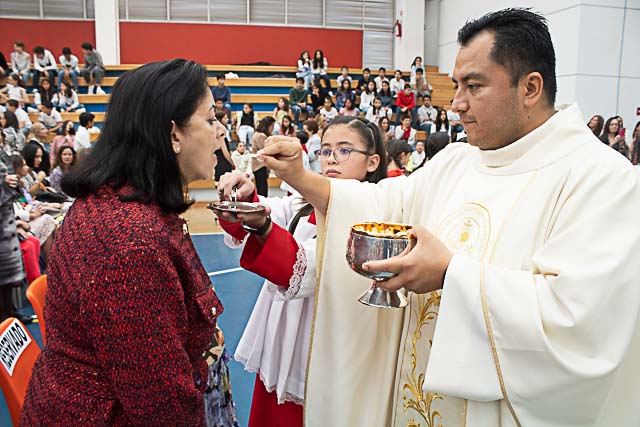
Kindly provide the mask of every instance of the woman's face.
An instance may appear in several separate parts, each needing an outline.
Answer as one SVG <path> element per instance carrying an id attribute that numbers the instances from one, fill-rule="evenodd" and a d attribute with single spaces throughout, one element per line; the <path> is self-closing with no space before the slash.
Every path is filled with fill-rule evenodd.
<path id="1" fill-rule="evenodd" d="M 388 119 L 386 118 L 382 120 L 380 124 L 381 128 L 383 131 L 387 131 L 389 129 L 390 125 L 390 123 Z"/>
<path id="2" fill-rule="evenodd" d="M 228 125 L 229 119 L 228 115 L 225 115 L 221 120 L 222 125 L 226 127 Z"/>
<path id="3" fill-rule="evenodd" d="M 244 106 L 243 104 L 243 113 L 246 114 L 250 114 L 251 112 L 251 107 L 250 109 L 249 105 L 245 104 Z"/>
<path id="4" fill-rule="evenodd" d="M 20 177 L 24 177 L 28 174 L 29 170 L 29 168 L 27 165 L 25 160 L 23 159 L 22 163 L 22 167 L 17 170 L 16 172 Z"/>
<path id="5" fill-rule="evenodd" d="M 356 152 L 351 152 L 347 160 L 337 162 L 333 154 L 328 157 L 321 156 L 321 169 L 324 176 L 332 178 L 364 180 L 367 173 L 375 171 L 379 165 L 380 157 L 376 154 L 368 156 L 362 153 Z M 367 151 L 367 147 L 361 139 L 356 131 L 350 128 L 346 125 L 333 125 L 323 136 L 321 150 L 335 150 L 353 148 L 358 150 Z"/>
<path id="6" fill-rule="evenodd" d="M 420 57 L 416 57 L 415 62 L 415 63 L 417 66 L 422 64 L 422 58 Z"/>
<path id="7" fill-rule="evenodd" d="M 384 82 L 383 80 L 382 87 L 384 91 L 388 91 L 390 88 L 390 87 L 389 83 L 385 80 Z"/>
<path id="8" fill-rule="evenodd" d="M 380 109 L 382 107 L 382 103 L 381 100 L 377 99 L 376 98 L 373 102 L 373 106 L 377 109 Z"/>
<path id="9" fill-rule="evenodd" d="M 74 123 L 70 121 L 67 123 L 66 130 L 68 132 L 73 129 L 74 129 Z"/>
<path id="10" fill-rule="evenodd" d="M 206 90 L 202 100 L 194 113 L 182 128 L 174 127 L 172 134 L 172 142 L 174 149 L 179 147 L 179 151 L 176 155 L 181 174 L 186 183 L 198 180 L 211 179 L 214 175 L 214 169 L 217 162 L 215 152 L 222 147 L 226 131 L 222 124 L 215 118 L 214 101 L 210 90 Z"/>
<path id="11" fill-rule="evenodd" d="M 282 121 L 282 127 L 288 128 L 291 124 L 290 120 L 289 119 L 285 117 Z"/>
<path id="12" fill-rule="evenodd" d="M 371 81 L 368 84 L 368 88 L 370 92 L 375 92 L 376 86 L 375 82 Z"/>
<path id="13" fill-rule="evenodd" d="M 407 165 L 409 160 L 409 156 L 408 154 L 403 152 L 403 153 L 400 154 L 400 160 L 401 166 L 405 166 Z"/>
<path id="14" fill-rule="evenodd" d="M 447 115 L 446 111 L 442 110 L 440 113 L 440 117 L 443 122 L 447 119 Z"/>
<path id="15" fill-rule="evenodd" d="M 60 88 L 61 92 L 63 92 L 69 89 L 66 83 L 65 82 L 61 82 L 60 84 Z"/>
<path id="16" fill-rule="evenodd" d="M 331 108 L 331 101 L 327 99 L 327 100 L 324 101 L 324 106 L 327 111 L 329 111 Z"/>
<path id="17" fill-rule="evenodd" d="M 44 140 L 47 138 L 49 131 L 46 127 L 43 126 L 43 127 L 38 130 L 37 129 L 36 135 L 40 140 Z"/>
<path id="18" fill-rule="evenodd" d="M 315 58 L 318 59 L 322 58 L 322 52 L 319 50 L 317 50 L 314 55 Z"/>
<path id="19" fill-rule="evenodd" d="M 308 60 L 309 60 L 309 52 L 307 51 L 303 51 L 302 55 L 303 59 Z"/>
<path id="20" fill-rule="evenodd" d="M 611 133 L 617 133 L 619 129 L 619 122 L 615 119 L 611 121 L 609 125 L 609 130 L 607 130 Z"/>
<path id="21" fill-rule="evenodd" d="M 347 109 L 351 109 L 353 106 L 353 101 L 351 99 L 347 99 L 345 102 L 345 108 Z"/>
<path id="22" fill-rule="evenodd" d="M 598 119 L 595 115 L 594 118 L 593 116 L 589 122 L 588 126 L 593 129 L 594 128 L 597 126 Z"/>
<path id="23" fill-rule="evenodd" d="M 346 79 L 342 81 L 342 87 L 343 91 L 348 91 L 350 88 L 351 84 L 349 80 L 347 79 Z"/>
<path id="24" fill-rule="evenodd" d="M 8 83 L 9 83 L 14 86 L 17 86 L 18 84 L 18 82 L 11 74 L 8 78 Z"/>
<path id="25" fill-rule="evenodd" d="M 6 120 L 5 115 L 4 113 L 0 113 L 0 126 L 1 128 L 5 128 L 6 126 Z"/>
<path id="26" fill-rule="evenodd" d="M 46 90 L 49 90 L 50 88 L 50 81 L 48 80 L 43 80 L 41 83 L 42 88 Z M 66 88 L 66 84 L 63 88 L 62 83 L 61 86 L 64 90 Z"/>
<path id="27" fill-rule="evenodd" d="M 35 155 L 34 160 L 34 169 L 37 169 L 40 165 L 42 161 L 42 156 L 43 154 L 41 149 L 39 148 L 38 148 Z"/>
<path id="28" fill-rule="evenodd" d="M 64 149 L 63 149 L 60 156 L 61 156 L 61 163 L 66 166 L 70 166 L 74 159 L 74 155 L 72 150 L 68 148 Z"/>
<path id="29" fill-rule="evenodd" d="M 284 109 L 285 105 L 285 103 L 283 99 L 279 99 L 278 103 L 278 107 L 281 109 Z"/>
<path id="30" fill-rule="evenodd" d="M 244 154 L 246 150 L 246 147 L 244 142 L 239 142 L 237 145 L 236 149 L 240 154 Z"/>

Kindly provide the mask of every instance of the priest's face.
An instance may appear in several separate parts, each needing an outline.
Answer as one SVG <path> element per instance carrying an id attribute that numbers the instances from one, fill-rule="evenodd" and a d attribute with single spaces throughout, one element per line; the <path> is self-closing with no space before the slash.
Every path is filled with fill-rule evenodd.
<path id="1" fill-rule="evenodd" d="M 494 34 L 485 31 L 480 33 L 465 46 L 461 48 L 456 59 L 453 75 L 453 80 L 456 86 L 456 92 L 451 109 L 459 114 L 470 144 L 475 145 L 482 149 L 496 149 L 508 145 L 524 135 L 523 130 L 526 113 L 517 88 L 511 85 L 511 77 L 506 69 L 492 60 L 490 55 L 494 40 Z"/>

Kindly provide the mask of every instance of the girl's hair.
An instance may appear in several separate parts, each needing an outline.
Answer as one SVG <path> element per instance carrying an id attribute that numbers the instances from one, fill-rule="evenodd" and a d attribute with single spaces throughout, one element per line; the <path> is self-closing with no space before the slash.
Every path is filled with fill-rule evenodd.
<path id="1" fill-rule="evenodd" d="M 69 124 L 70 123 L 74 124 L 75 123 L 71 120 L 67 120 L 65 121 L 64 121 L 62 126 L 61 129 L 62 135 L 75 135 L 75 125 L 68 131 L 67 132 L 67 128 Z"/>
<path id="2" fill-rule="evenodd" d="M 355 109 L 355 105 L 354 101 L 350 98 L 346 98 L 345 101 L 344 107 L 346 110 L 350 110 L 350 111 Z M 351 108 L 348 108 L 347 106 L 347 102 L 349 102 L 351 106 Z"/>
<path id="3" fill-rule="evenodd" d="M 171 142 L 172 121 L 179 128 L 185 128 L 208 91 L 206 68 L 196 62 L 183 59 L 174 59 L 166 61 L 150 63 L 124 73 L 117 79 L 110 96 L 108 111 L 100 137 L 100 142 L 91 149 L 87 157 L 63 177 L 61 185 L 64 192 L 75 199 L 97 193 L 102 187 L 107 186 L 117 190 L 127 185 L 134 189 L 133 195 L 121 196 L 122 200 L 157 204 L 164 212 L 183 213 L 193 202 L 187 199 L 184 190 L 185 184 Z"/>
<path id="4" fill-rule="evenodd" d="M 390 97 L 392 96 L 392 92 L 391 92 L 389 83 L 385 80 L 384 80 L 382 84 L 382 87 L 378 93 L 379 96 L 385 96 Z M 387 89 L 385 90 L 384 86 L 385 84 L 387 85 Z"/>
<path id="5" fill-rule="evenodd" d="M 275 118 L 271 117 L 272 116 L 267 116 L 260 120 L 260 121 L 257 126 L 255 131 L 270 136 L 269 128 L 276 122 Z"/>
<path id="6" fill-rule="evenodd" d="M 390 142 L 388 146 L 387 151 L 389 158 L 389 160 L 393 160 L 396 165 L 400 168 L 402 168 L 400 157 L 402 153 L 411 154 L 412 150 L 411 146 L 404 140 L 395 140 Z"/>
<path id="7" fill-rule="evenodd" d="M 324 67 L 324 55 L 322 50 L 319 49 L 314 52 L 313 61 L 313 68 L 320 68 Z M 317 55 L 319 53 L 320 53 L 320 57 L 318 60 Z"/>
<path id="8" fill-rule="evenodd" d="M 39 141 L 37 134 L 42 130 L 46 128 L 45 125 L 39 122 L 35 122 L 37 123 L 33 123 L 30 129 L 29 135 L 29 139 L 35 139 Z"/>
<path id="9" fill-rule="evenodd" d="M 289 101 L 287 98 L 283 97 L 281 97 L 280 100 L 282 100 L 284 102 L 284 106 L 283 110 L 288 112 L 289 110 Z M 276 107 L 278 110 L 280 109 L 279 105 L 279 101 Z"/>
<path id="10" fill-rule="evenodd" d="M 306 126 L 311 135 L 316 134 L 318 131 L 318 122 L 312 119 L 308 119 L 303 122 L 303 126 Z"/>
<path id="11" fill-rule="evenodd" d="M 634 139 L 639 137 L 640 135 L 640 121 L 638 121 L 635 126 L 634 129 L 634 130 L 632 135 Z"/>
<path id="12" fill-rule="evenodd" d="M 381 130 L 382 130 L 382 125 L 385 120 L 386 120 L 389 126 L 387 129 L 387 132 L 390 128 L 390 121 L 388 117 L 384 116 L 382 118 L 381 116 L 378 122 L 378 125 Z"/>
<path id="13" fill-rule="evenodd" d="M 351 116 L 339 116 L 332 120 L 330 124 L 324 129 L 322 137 L 323 139 L 329 130 L 333 127 L 341 125 L 345 125 L 356 132 L 364 144 L 369 155 L 378 154 L 380 158 L 380 162 L 377 169 L 367 173 L 363 181 L 375 183 L 387 177 L 387 161 L 384 138 L 378 126 L 371 122 Z"/>
<path id="14" fill-rule="evenodd" d="M 611 122 L 615 120 L 618 121 L 618 125 L 619 123 L 617 117 L 612 117 L 608 118 L 604 125 L 602 135 L 608 137 L 609 133 L 610 133 L 609 129 Z"/>
<path id="15" fill-rule="evenodd" d="M 44 78 L 43 78 L 40 83 L 38 89 L 38 91 L 41 97 L 41 101 L 43 102 L 47 100 L 51 100 L 52 99 L 54 94 L 55 94 L 55 89 L 48 79 Z M 49 85 L 49 89 L 45 89 L 42 84 L 46 81 Z"/>
<path id="16" fill-rule="evenodd" d="M 58 152 L 55 158 L 53 168 L 58 167 L 60 167 L 64 172 L 66 167 L 64 165 L 62 161 L 62 154 L 65 150 L 69 150 L 70 149 L 73 155 L 73 159 L 71 165 L 70 163 L 69 168 L 73 167 L 75 165 L 76 161 L 76 152 L 74 148 L 70 146 L 62 146 L 58 151 Z"/>
<path id="17" fill-rule="evenodd" d="M 5 127 L 10 127 L 14 129 L 16 131 L 20 131 L 19 126 L 19 121 L 15 113 L 12 112 L 8 110 L 5 110 L 3 114 L 6 121 L 6 123 Z"/>
<path id="18" fill-rule="evenodd" d="M 252 104 L 250 103 L 245 103 L 244 105 L 248 106 L 250 108 L 250 112 L 249 114 L 253 115 L 254 113 L 254 108 Z M 243 113 L 244 115 L 244 112 Z"/>
<path id="19" fill-rule="evenodd" d="M 19 174 L 19 171 L 21 171 L 23 166 L 23 163 L 24 159 L 22 155 L 18 154 L 13 154 L 10 158 L 13 167 L 14 173 Z M 21 181 L 19 179 L 18 184 L 20 187 Z"/>
<path id="20" fill-rule="evenodd" d="M 351 82 L 350 80 L 345 78 L 341 83 L 339 89 L 338 87 L 338 92 L 341 93 L 347 92 L 351 93 L 352 91 Z M 346 82 L 346 86 L 345 88 L 345 84 Z"/>
<path id="21" fill-rule="evenodd" d="M 21 153 L 27 165 L 32 169 L 34 169 L 34 165 L 36 154 L 38 150 L 42 151 L 42 155 L 45 155 L 44 151 L 37 145 L 33 144 L 26 144 Z"/>
<path id="22" fill-rule="evenodd" d="M 604 118 L 600 115 L 594 115 L 587 124 L 587 125 L 594 119 L 592 118 L 597 118 L 597 122 L 596 127 L 593 131 L 596 137 L 599 137 L 602 132 L 602 131 L 604 124 Z"/>
<path id="23" fill-rule="evenodd" d="M 294 128 L 293 122 L 290 116 L 288 115 L 283 116 L 283 117 L 281 121 L 280 128 L 280 134 L 283 135 L 290 135 Z M 289 122 L 289 125 L 285 129 L 284 122 L 286 118 Z"/>
<path id="24" fill-rule="evenodd" d="M 446 110 L 442 109 L 441 108 L 438 112 L 435 122 L 436 126 L 436 131 L 439 132 L 441 128 L 442 124 L 444 124 L 447 131 L 449 130 L 449 121 L 447 115 L 446 117 Z M 442 117 L 442 112 L 444 112 L 445 114 L 445 118 L 443 122 Z"/>
<path id="25" fill-rule="evenodd" d="M 437 153 L 443 149 L 449 144 L 451 139 L 448 133 L 442 132 L 435 132 L 430 134 L 425 145 L 425 149 L 426 157 L 429 159 L 433 158 Z"/>
<path id="26" fill-rule="evenodd" d="M 365 88 L 364 92 L 365 92 L 368 94 L 375 93 L 376 88 L 375 83 L 373 80 L 371 80 L 366 84 Z M 372 83 L 374 86 L 373 90 L 372 91 L 369 87 Z"/>
<path id="27" fill-rule="evenodd" d="M 72 91 L 71 86 L 64 80 L 60 82 L 60 91 L 64 96 L 68 98 L 72 97 Z M 63 89 L 62 87 L 63 83 L 66 87 L 66 89 Z"/>
<path id="28" fill-rule="evenodd" d="M 323 103 L 327 103 L 325 102 L 329 101 L 333 107 L 333 101 L 331 97 L 327 96 L 326 96 L 323 101 Z"/>
<path id="29" fill-rule="evenodd" d="M 415 57 L 411 65 L 412 67 L 416 65 L 417 60 L 419 59 L 422 64 L 422 57 L 418 56 L 416 57 Z"/>
<path id="30" fill-rule="evenodd" d="M 309 52 L 306 50 L 305 50 L 300 53 L 300 55 L 299 60 L 303 61 L 303 64 L 305 60 L 304 57 L 304 53 L 307 53 L 307 56 L 309 56 Z"/>
<path id="31" fill-rule="evenodd" d="M 376 114 L 383 108 L 382 101 L 377 95 L 372 102 L 371 104 L 371 108 L 373 108 L 373 113 Z M 381 104 L 379 108 L 376 108 L 375 105 L 375 101 L 380 101 Z"/>
<path id="32" fill-rule="evenodd" d="M 216 120 L 221 121 L 224 117 L 228 117 L 227 114 L 223 111 L 221 112 L 216 112 L 215 114 Z"/>

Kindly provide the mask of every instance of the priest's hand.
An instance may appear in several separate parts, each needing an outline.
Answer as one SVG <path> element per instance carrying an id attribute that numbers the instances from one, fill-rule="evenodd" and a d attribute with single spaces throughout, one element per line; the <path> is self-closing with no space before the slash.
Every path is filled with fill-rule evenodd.
<path id="1" fill-rule="evenodd" d="M 364 264 L 363 268 L 368 271 L 377 272 L 387 271 L 398 275 L 385 282 L 377 282 L 377 286 L 387 290 L 394 291 L 403 288 L 419 294 L 430 292 L 442 288 L 445 273 L 453 254 L 443 243 L 423 226 L 415 226 L 409 233 L 411 237 L 416 239 L 415 248 L 406 250 L 398 256 L 379 261 L 370 261 Z"/>
<path id="2" fill-rule="evenodd" d="M 279 136 L 272 136 L 266 139 L 264 148 L 258 152 L 258 160 L 263 161 L 266 166 L 273 171 L 280 178 L 288 183 L 293 183 L 302 178 L 305 173 L 302 160 L 302 147 L 299 139 L 291 137 Z"/>
<path id="3" fill-rule="evenodd" d="M 217 186 L 220 199 L 223 200 L 230 200 L 232 191 L 235 187 L 236 191 L 236 201 L 251 202 L 254 200 L 255 186 L 252 181 L 241 173 L 231 172 L 221 176 Z"/>

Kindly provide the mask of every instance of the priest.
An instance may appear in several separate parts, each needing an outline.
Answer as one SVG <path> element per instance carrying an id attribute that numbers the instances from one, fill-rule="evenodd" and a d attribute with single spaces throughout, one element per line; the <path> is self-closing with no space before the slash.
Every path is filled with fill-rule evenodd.
<path id="1" fill-rule="evenodd" d="M 639 326 L 640 292 L 636 254 L 640 253 L 640 230 L 633 221 L 640 216 L 640 187 L 636 173 L 624 157 L 599 142 L 588 129 L 577 105 L 556 112 L 555 54 L 545 19 L 525 9 L 508 9 L 488 14 L 465 25 L 458 33 L 459 50 L 453 74 L 456 92 L 451 108 L 460 115 L 470 144 L 451 144 L 408 179 L 371 184 L 323 178 L 302 169 L 300 144 L 275 136 L 261 153 L 263 162 L 314 206 L 318 217 L 319 277 L 307 379 L 305 418 L 307 426 L 599 426 L 640 426 L 640 330 Z M 365 264 L 372 271 L 391 271 L 399 274 L 385 285 L 389 290 L 404 288 L 410 303 L 405 309 L 385 310 L 362 306 L 356 299 L 371 283 L 350 270 L 344 258 L 350 225 L 369 220 L 414 224 L 415 249 L 396 258 Z"/>

